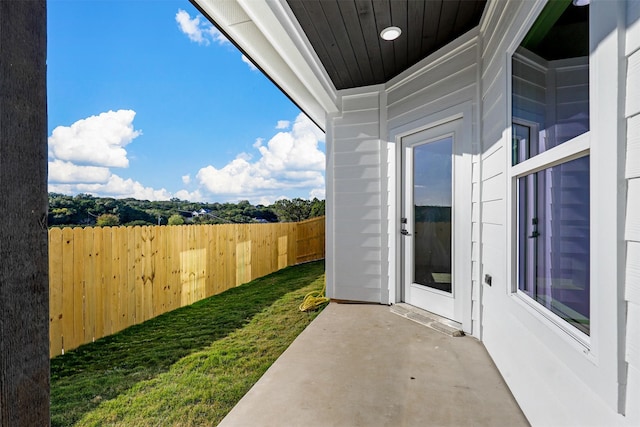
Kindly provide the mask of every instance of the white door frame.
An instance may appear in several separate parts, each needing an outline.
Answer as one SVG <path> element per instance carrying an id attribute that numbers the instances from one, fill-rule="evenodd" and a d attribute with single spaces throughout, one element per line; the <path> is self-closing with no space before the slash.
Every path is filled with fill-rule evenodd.
<path id="1" fill-rule="evenodd" d="M 401 234 L 402 194 L 402 138 L 426 130 L 460 119 L 462 122 L 460 135 L 459 154 L 462 158 L 458 167 L 457 173 L 459 181 L 467 184 L 457 186 L 460 198 L 467 201 L 468 209 L 454 209 L 452 214 L 456 227 L 455 232 L 460 238 L 454 255 L 456 263 L 460 266 L 456 279 L 461 285 L 459 290 L 462 308 L 462 328 L 467 333 L 472 333 L 472 258 L 471 254 L 472 236 L 472 160 L 473 156 L 472 147 L 472 106 L 470 101 L 462 104 L 416 120 L 389 130 L 389 140 L 395 142 L 395 207 L 392 211 L 393 216 L 390 231 L 394 236 L 389 240 L 394 243 L 395 287 L 393 301 L 401 303 L 403 296 L 403 242 Z"/>
<path id="2" fill-rule="evenodd" d="M 403 156 L 402 162 L 403 166 L 403 209 L 401 226 L 403 276 L 402 297 L 403 301 L 462 324 L 462 301 L 458 284 L 459 266 L 455 256 L 458 246 L 459 236 L 457 232 L 456 215 L 458 200 L 458 180 L 456 175 L 459 161 L 458 151 L 459 139 L 458 135 L 461 131 L 462 119 L 444 124 L 409 135 L 402 138 Z M 447 177 L 451 184 L 451 245 L 449 254 L 451 258 L 451 292 L 442 291 L 414 281 L 417 257 L 421 254 L 415 253 L 415 245 L 420 237 L 416 228 L 416 221 L 414 209 L 415 201 L 415 179 L 417 171 L 414 164 L 414 155 L 416 148 L 446 140 L 451 140 L 451 174 Z"/>

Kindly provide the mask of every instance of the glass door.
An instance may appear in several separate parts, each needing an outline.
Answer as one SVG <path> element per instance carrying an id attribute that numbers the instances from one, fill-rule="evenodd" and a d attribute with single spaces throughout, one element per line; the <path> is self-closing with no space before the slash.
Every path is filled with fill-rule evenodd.
<path id="1" fill-rule="evenodd" d="M 408 303 L 455 321 L 462 322 L 461 294 L 455 267 L 457 262 L 455 255 L 456 224 L 454 214 L 456 195 L 457 155 L 456 129 L 459 129 L 461 120 L 416 133 L 402 139 L 403 203 L 401 226 L 403 253 L 403 287 L 404 301 Z"/>

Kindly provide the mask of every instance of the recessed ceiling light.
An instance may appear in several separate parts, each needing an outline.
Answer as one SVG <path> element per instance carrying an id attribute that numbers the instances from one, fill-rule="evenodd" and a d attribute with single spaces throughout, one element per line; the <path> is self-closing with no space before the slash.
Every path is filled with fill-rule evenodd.
<path id="1" fill-rule="evenodd" d="M 590 0 L 573 0 L 572 2 L 574 6 L 579 6 L 577 7 L 586 6 L 590 4 Z"/>
<path id="2" fill-rule="evenodd" d="M 383 40 L 391 41 L 396 39 L 401 35 L 402 31 L 399 27 L 393 26 L 391 26 L 386 28 L 381 31 L 380 36 Z"/>

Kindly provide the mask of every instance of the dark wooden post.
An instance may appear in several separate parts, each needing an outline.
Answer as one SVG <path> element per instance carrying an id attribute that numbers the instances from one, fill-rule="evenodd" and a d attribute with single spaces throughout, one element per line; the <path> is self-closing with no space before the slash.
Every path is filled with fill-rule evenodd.
<path id="1" fill-rule="evenodd" d="M 46 0 L 0 1 L 0 426 L 48 426 L 50 422 L 49 408 L 48 263 L 46 214 L 47 210 L 47 120 L 46 97 Z"/>

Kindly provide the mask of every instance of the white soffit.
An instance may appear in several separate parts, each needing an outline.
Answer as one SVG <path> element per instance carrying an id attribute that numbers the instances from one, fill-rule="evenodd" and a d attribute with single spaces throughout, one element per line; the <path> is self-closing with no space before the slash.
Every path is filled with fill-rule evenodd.
<path id="1" fill-rule="evenodd" d="M 279 21 L 290 19 L 286 13 L 279 13 L 277 18 L 270 6 L 265 0 L 193 0 L 263 71 L 289 96 L 293 99 L 306 114 L 324 130 L 326 114 L 337 113 L 336 100 L 336 92 L 329 80 L 324 78 L 326 72 L 318 65 L 319 61 L 308 60 L 300 51 L 299 47 L 303 37 L 295 31 L 292 23 Z M 274 7 L 283 7 L 279 3 L 274 3 Z M 297 45 L 293 39 L 299 40 Z"/>

